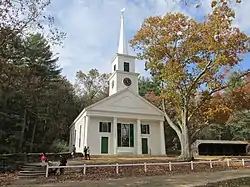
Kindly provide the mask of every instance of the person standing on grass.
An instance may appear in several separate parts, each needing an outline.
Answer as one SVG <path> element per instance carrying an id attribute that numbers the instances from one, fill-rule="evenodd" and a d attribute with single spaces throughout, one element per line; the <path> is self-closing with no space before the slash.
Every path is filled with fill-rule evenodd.
<path id="1" fill-rule="evenodd" d="M 90 149 L 88 145 L 87 150 L 87 157 L 85 158 L 89 158 L 90 161 Z"/>
<path id="2" fill-rule="evenodd" d="M 85 145 L 84 150 L 84 155 L 86 161 L 87 159 L 87 147 Z"/>
<path id="3" fill-rule="evenodd" d="M 75 159 L 76 153 L 76 149 L 75 145 L 73 145 L 72 153 L 71 153 L 73 161 Z"/>

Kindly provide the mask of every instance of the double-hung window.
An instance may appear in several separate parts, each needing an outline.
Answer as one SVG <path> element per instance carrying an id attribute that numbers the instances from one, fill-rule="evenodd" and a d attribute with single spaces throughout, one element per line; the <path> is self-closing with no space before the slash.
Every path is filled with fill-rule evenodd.
<path id="1" fill-rule="evenodd" d="M 150 134 L 150 129 L 149 124 L 141 124 L 141 134 Z"/>
<path id="2" fill-rule="evenodd" d="M 110 133 L 111 131 L 111 122 L 100 122 L 99 125 L 99 132 L 105 132 Z"/>

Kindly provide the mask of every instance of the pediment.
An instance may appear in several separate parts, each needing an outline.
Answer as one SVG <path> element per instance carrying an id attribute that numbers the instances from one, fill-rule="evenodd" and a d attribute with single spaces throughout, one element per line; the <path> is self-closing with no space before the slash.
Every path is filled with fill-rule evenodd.
<path id="1" fill-rule="evenodd" d="M 130 96 L 126 96 L 122 98 L 117 98 L 116 100 L 109 104 L 109 106 L 113 107 L 117 107 L 134 108 L 140 108 L 144 109 L 147 108 L 151 108 L 151 106 L 149 106 L 143 102 L 138 98 L 132 95 L 132 97 Z"/>
<path id="2" fill-rule="evenodd" d="M 138 95 L 127 89 L 125 89 L 125 90 L 111 96 L 97 103 L 92 106 L 88 107 L 88 110 L 94 110 L 111 112 L 113 111 L 117 112 L 132 113 L 144 114 L 157 115 L 162 115 L 162 112 L 157 108 L 143 98 Z"/>

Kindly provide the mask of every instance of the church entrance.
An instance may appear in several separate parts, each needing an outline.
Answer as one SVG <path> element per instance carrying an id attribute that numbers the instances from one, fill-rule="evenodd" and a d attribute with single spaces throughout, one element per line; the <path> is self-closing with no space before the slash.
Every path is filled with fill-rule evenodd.
<path id="1" fill-rule="evenodd" d="M 104 154 L 108 154 L 108 137 L 101 137 L 101 153 Z"/>
<path id="2" fill-rule="evenodd" d="M 148 154 L 148 138 L 142 138 L 142 154 Z"/>

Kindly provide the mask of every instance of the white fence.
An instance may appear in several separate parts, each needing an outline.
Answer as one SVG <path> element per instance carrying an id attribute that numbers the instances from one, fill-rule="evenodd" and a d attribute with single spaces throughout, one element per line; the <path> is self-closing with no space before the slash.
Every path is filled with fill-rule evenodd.
<path id="1" fill-rule="evenodd" d="M 46 177 L 48 177 L 49 173 L 49 169 L 71 168 L 78 168 L 83 169 L 83 173 L 85 176 L 86 172 L 86 168 L 97 167 L 114 167 L 116 168 L 116 172 L 118 175 L 119 171 L 119 167 L 131 166 L 143 166 L 144 168 L 144 172 L 147 172 L 147 166 L 151 166 L 168 165 L 169 167 L 169 171 L 172 171 L 172 166 L 175 165 L 185 165 L 189 164 L 191 170 L 194 170 L 194 164 L 209 164 L 210 168 L 213 168 L 213 163 L 226 163 L 228 167 L 230 167 L 230 163 L 237 163 L 237 162 L 241 163 L 244 168 L 246 162 L 250 162 L 250 159 L 233 160 L 227 159 L 226 160 L 220 161 L 200 161 L 182 162 L 175 162 L 157 163 L 149 163 L 143 162 L 145 163 L 124 164 L 117 164 L 119 163 L 113 164 L 98 164 L 94 165 L 88 164 L 80 165 L 62 166 L 51 166 L 47 165 L 46 170 Z"/>

